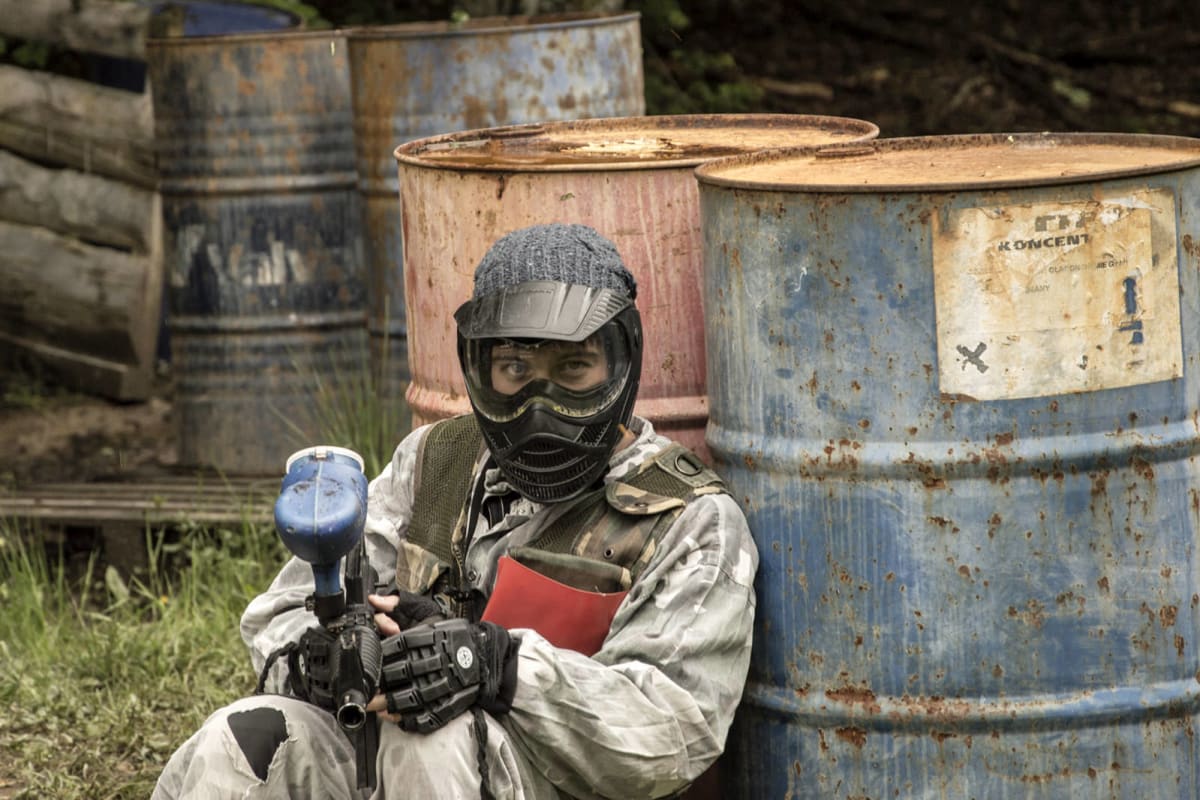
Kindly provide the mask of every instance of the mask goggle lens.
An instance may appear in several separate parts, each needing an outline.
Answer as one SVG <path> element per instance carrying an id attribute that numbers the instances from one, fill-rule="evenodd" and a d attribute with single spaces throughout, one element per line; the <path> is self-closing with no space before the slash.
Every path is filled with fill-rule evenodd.
<path id="1" fill-rule="evenodd" d="M 581 418 L 590 416 L 606 408 L 619 393 L 628 376 L 630 364 L 629 346 L 619 325 L 610 322 L 583 342 L 486 338 L 467 342 L 466 376 L 478 409 L 495 422 L 513 420 L 532 404 L 541 404 L 566 417 Z"/>

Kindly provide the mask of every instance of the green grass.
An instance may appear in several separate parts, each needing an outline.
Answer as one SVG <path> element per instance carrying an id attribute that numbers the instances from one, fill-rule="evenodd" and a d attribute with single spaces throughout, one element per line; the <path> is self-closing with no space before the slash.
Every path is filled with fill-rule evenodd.
<path id="1" fill-rule="evenodd" d="M 152 541 L 155 563 L 176 563 L 170 570 L 154 568 L 144 580 L 126 583 L 114 570 L 100 576 L 93 560 L 79 577 L 29 539 L 0 526 L 0 747 L 0 798 L 146 798 L 170 754 L 219 706 L 252 692 L 256 679 L 238 632 L 238 617 L 251 598 L 266 587 L 286 556 L 272 528 L 246 525 L 237 530 L 189 530 L 172 546 Z"/>
<path id="2" fill-rule="evenodd" d="M 323 444 L 350 448 L 364 458 L 364 474 L 371 480 L 389 463 L 396 446 L 411 427 L 411 414 L 401 388 L 390 390 L 371 369 L 367 345 L 364 341 L 361 346 L 347 345 L 315 362 L 309 354 L 293 354 L 291 366 L 312 388 L 311 420 L 305 420 L 308 427 L 318 432 L 314 437 L 285 415 L 275 410 L 299 446 Z M 381 375 L 388 375 L 386 359 L 379 369 Z"/>
<path id="3" fill-rule="evenodd" d="M 167 759 L 215 709 L 252 692 L 257 681 L 237 626 L 243 610 L 268 585 L 288 556 L 272 525 L 244 523 L 230 528 L 209 529 L 197 525 L 173 530 L 167 542 L 161 534 L 147 532 L 151 568 L 149 573 L 131 582 L 94 560 L 83 565 L 47 553 L 37 532 L 20 534 L 0 519 L 0 800 L 28 800 L 50 798 L 100 800 L 148 797 Z M 348 446 L 363 454 L 369 479 L 382 469 L 407 425 L 404 399 L 384 397 L 361 364 L 366 364 L 366 351 L 343 354 L 344 369 L 332 368 L 315 376 L 314 403 L 318 435 L 313 442 Z M 0 407 L 38 407 L 48 396 L 40 380 L 0 381 Z"/>

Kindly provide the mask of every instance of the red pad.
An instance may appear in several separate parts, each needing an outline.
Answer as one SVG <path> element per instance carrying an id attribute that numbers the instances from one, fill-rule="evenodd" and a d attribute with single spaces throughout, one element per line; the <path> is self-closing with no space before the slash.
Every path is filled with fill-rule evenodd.
<path id="1" fill-rule="evenodd" d="M 611 593 L 591 592 L 569 586 L 541 574 L 506 555 L 499 559 L 497 576 L 492 594 L 481 619 L 510 628 L 531 628 L 553 645 L 591 656 L 601 648 L 617 609 L 627 594 L 628 590 Z"/>

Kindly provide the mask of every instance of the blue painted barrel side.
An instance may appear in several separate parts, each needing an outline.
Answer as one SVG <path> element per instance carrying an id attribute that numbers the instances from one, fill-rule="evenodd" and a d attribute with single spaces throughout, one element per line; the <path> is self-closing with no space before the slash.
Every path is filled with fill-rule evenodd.
<path id="1" fill-rule="evenodd" d="M 638 13 L 614 14 L 562 14 L 537 17 L 488 17 L 457 23 L 419 23 L 348 30 L 360 185 L 364 206 L 364 227 L 368 265 L 368 322 L 372 367 L 386 396 L 401 404 L 411 377 L 408 359 L 408 325 L 403 273 L 403 247 L 397 167 L 393 152 L 399 144 L 438 134 L 522 123 L 641 115 L 645 107 Z"/>
<path id="2" fill-rule="evenodd" d="M 763 556 L 758 579 L 759 611 L 750 680 L 729 745 L 728 797 L 791 797 L 1196 797 L 1200 756 L 1194 732 L 1200 700 L 1197 446 L 1200 172 L 1192 170 L 1067 185 L 909 192 L 813 192 L 736 187 L 701 181 L 710 412 L 707 440 L 722 473 L 743 504 Z M 931 220 L 956 209 L 1077 200 L 1150 187 L 1174 192 L 1184 363 L 1183 378 L 1098 391 L 983 402 L 939 392 Z"/>
<path id="3" fill-rule="evenodd" d="M 241 2 L 228 2 L 221 0 L 172 0 L 168 2 L 156 2 L 152 3 L 156 15 L 165 11 L 178 13 L 182 27 L 182 35 L 189 37 L 196 36 L 213 36 L 293 28 L 299 24 L 299 18 L 293 13 L 265 6 Z"/>
<path id="4" fill-rule="evenodd" d="M 232 474 L 272 474 L 288 453 L 318 437 L 323 403 L 346 383 L 359 381 L 366 362 L 365 299 L 361 204 L 357 190 L 347 48 L 341 32 L 293 32 L 153 39 L 147 44 L 159 149 L 173 369 L 177 377 L 176 408 L 179 420 L 179 461 L 188 466 L 211 466 Z"/>

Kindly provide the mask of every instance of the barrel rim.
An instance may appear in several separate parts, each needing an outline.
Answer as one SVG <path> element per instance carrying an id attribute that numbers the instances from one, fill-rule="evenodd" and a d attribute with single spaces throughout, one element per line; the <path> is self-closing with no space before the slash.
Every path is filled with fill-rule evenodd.
<path id="1" fill-rule="evenodd" d="M 190 47 L 211 46 L 215 44 L 243 45 L 261 43 L 282 44 L 295 40 L 338 40 L 345 39 L 345 30 L 336 28 L 314 29 L 297 27 L 293 28 L 212 35 L 188 36 L 147 37 L 145 44 L 148 53 L 153 50 L 163 50 Z"/>
<path id="2" fill-rule="evenodd" d="M 423 169 L 437 169 L 457 172 L 524 173 L 585 172 L 691 168 L 719 159 L 742 157 L 745 153 L 728 156 L 690 156 L 644 160 L 527 164 L 509 162 L 490 164 L 446 160 L 432 161 L 419 155 L 431 147 L 517 138 L 555 131 L 586 131 L 590 129 L 617 129 L 637 123 L 645 130 L 673 130 L 720 122 L 723 129 L 771 127 L 775 123 L 781 129 L 830 130 L 859 128 L 859 135 L 842 141 L 843 144 L 857 144 L 873 140 L 879 133 L 879 126 L 867 120 L 842 116 L 774 113 L 704 114 L 608 117 L 526 123 L 437 134 L 401 143 L 392 153 L 400 165 Z M 806 127 L 794 123 L 806 121 Z M 813 149 L 830 145 L 812 145 Z"/>
<path id="3" fill-rule="evenodd" d="M 725 188 L 786 193 L 894 194 L 951 191 L 975 191 L 1075 184 L 1173 172 L 1200 166 L 1200 138 L 1173 135 L 1100 132 L 1014 132 L 987 134 L 965 134 L 887 138 L 848 143 L 770 149 L 708 161 L 697 167 L 694 174 L 699 184 Z M 791 158 L 865 154 L 864 148 L 872 153 L 926 149 L 930 143 L 985 146 L 1023 145 L 1032 146 L 1061 142 L 1077 145 L 1121 145 L 1131 147 L 1153 147 L 1192 152 L 1193 156 L 1172 163 L 1104 170 L 1083 174 L 1034 178 L 902 183 L 848 184 L 773 182 L 722 177 L 720 173 L 726 169 L 756 164 L 784 161 Z"/>
<path id="4" fill-rule="evenodd" d="M 568 27 L 573 28 L 640 21 L 641 13 L 636 11 L 608 12 L 597 11 L 591 12 L 583 11 L 536 15 L 492 16 L 472 18 L 459 22 L 448 20 L 428 20 L 376 26 L 354 26 L 343 29 L 350 46 L 361 42 L 435 38 L 445 38 L 543 30 Z"/>

